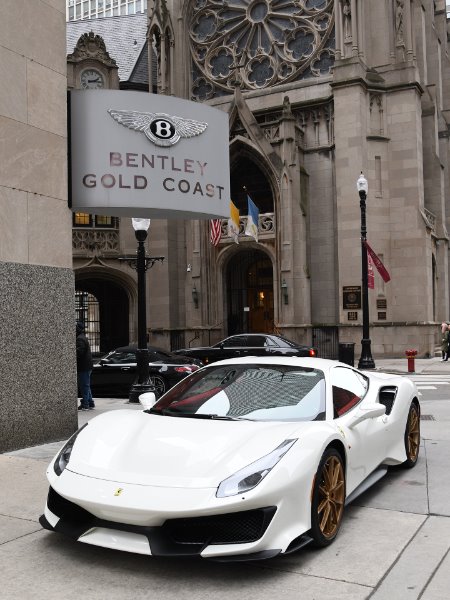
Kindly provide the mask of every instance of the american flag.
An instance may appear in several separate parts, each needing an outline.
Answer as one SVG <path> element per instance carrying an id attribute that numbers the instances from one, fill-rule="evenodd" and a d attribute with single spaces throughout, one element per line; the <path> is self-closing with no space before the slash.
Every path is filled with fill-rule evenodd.
<path id="1" fill-rule="evenodd" d="M 210 220 L 210 241 L 213 246 L 217 246 L 220 240 L 221 236 L 221 219 L 214 219 Z"/>

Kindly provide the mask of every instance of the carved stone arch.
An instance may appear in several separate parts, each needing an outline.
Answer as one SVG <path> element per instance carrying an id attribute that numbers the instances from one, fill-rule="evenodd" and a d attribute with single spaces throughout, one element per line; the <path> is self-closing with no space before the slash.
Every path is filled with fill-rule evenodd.
<path id="1" fill-rule="evenodd" d="M 249 243 L 241 247 L 234 244 L 222 250 L 218 256 L 217 283 L 219 305 L 223 307 L 222 312 L 224 319 L 224 335 L 248 332 L 273 332 L 276 312 L 275 307 L 278 301 L 275 292 L 278 287 L 276 283 L 276 259 L 274 249 L 254 243 Z"/>
<path id="2" fill-rule="evenodd" d="M 232 259 L 242 251 L 242 247 L 237 244 L 233 244 L 228 246 L 224 246 L 220 251 L 217 258 L 217 270 L 219 274 L 227 267 Z M 270 259 L 275 266 L 276 264 L 276 253 L 274 247 L 264 246 L 255 242 L 248 242 L 245 247 L 247 248 L 258 249 L 264 252 Z"/>
<path id="3" fill-rule="evenodd" d="M 84 280 L 83 279 L 95 277 L 97 279 L 104 281 L 108 280 L 121 286 L 126 292 L 131 302 L 137 302 L 137 294 L 136 283 L 132 276 L 118 269 L 114 269 L 110 267 L 106 268 L 95 266 L 89 266 L 87 267 L 74 268 L 75 282 Z"/>
<path id="4" fill-rule="evenodd" d="M 136 339 L 137 307 L 137 294 L 136 285 L 132 277 L 126 273 L 118 269 L 105 268 L 94 265 L 75 269 L 75 287 L 77 292 L 86 292 L 95 298 L 97 302 L 98 320 L 99 352 L 106 352 L 120 346 L 125 345 Z"/>
<path id="5" fill-rule="evenodd" d="M 239 153 L 251 154 L 252 158 L 265 173 L 268 178 L 273 182 L 274 186 L 277 186 L 280 176 L 269 159 L 264 155 L 253 141 L 243 136 L 236 136 L 230 143 L 230 168 L 233 161 Z"/>
<path id="6" fill-rule="evenodd" d="M 276 171 L 271 161 L 261 153 L 258 147 L 250 140 L 243 137 L 239 136 L 234 138 L 230 145 L 230 170 L 232 182 L 231 188 L 233 189 L 233 171 L 237 168 L 239 163 L 243 158 L 254 164 L 264 176 L 269 185 L 270 191 L 272 198 L 272 204 L 273 210 L 270 212 L 275 212 L 275 208 L 279 200 L 279 175 Z"/>

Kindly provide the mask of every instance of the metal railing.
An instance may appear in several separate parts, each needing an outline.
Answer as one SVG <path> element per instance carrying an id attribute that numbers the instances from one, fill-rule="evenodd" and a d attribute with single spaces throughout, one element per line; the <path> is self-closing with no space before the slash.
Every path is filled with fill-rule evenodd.
<path id="1" fill-rule="evenodd" d="M 258 237 L 262 239 L 267 239 L 274 238 L 276 234 L 276 230 L 275 213 L 265 213 L 259 214 L 258 223 Z M 232 240 L 228 230 L 228 219 L 221 219 L 221 242 L 228 242 Z M 245 232 L 248 220 L 248 216 L 241 216 L 240 221 L 239 236 L 243 236 L 245 238 L 251 239 L 250 236 L 246 236 Z"/>

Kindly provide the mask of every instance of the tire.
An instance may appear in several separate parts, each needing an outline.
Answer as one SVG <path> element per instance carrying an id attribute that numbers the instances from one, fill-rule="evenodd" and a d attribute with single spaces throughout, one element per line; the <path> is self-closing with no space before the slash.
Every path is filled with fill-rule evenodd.
<path id="1" fill-rule="evenodd" d="M 315 477 L 311 507 L 311 536 L 316 547 L 324 547 L 332 543 L 338 534 L 344 512 L 345 496 L 345 472 L 342 457 L 336 449 L 330 447 L 324 452 Z"/>
<path id="2" fill-rule="evenodd" d="M 155 387 L 155 394 L 157 399 L 165 393 L 166 389 L 166 385 L 165 381 L 162 377 L 155 375 L 157 376 L 150 376 L 149 379 L 149 383 L 153 384 Z"/>
<path id="3" fill-rule="evenodd" d="M 407 460 L 400 465 L 404 468 L 413 468 L 416 464 L 418 459 L 420 446 L 420 409 L 416 402 L 412 402 L 410 406 L 404 436 L 405 449 Z"/>

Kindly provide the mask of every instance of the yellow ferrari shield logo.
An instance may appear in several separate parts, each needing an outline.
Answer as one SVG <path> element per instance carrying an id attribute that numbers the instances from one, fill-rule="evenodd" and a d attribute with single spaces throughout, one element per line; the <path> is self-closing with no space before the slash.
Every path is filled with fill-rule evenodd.
<path id="1" fill-rule="evenodd" d="M 114 492 L 114 496 L 120 496 L 123 491 L 123 488 L 119 488 Z"/>

